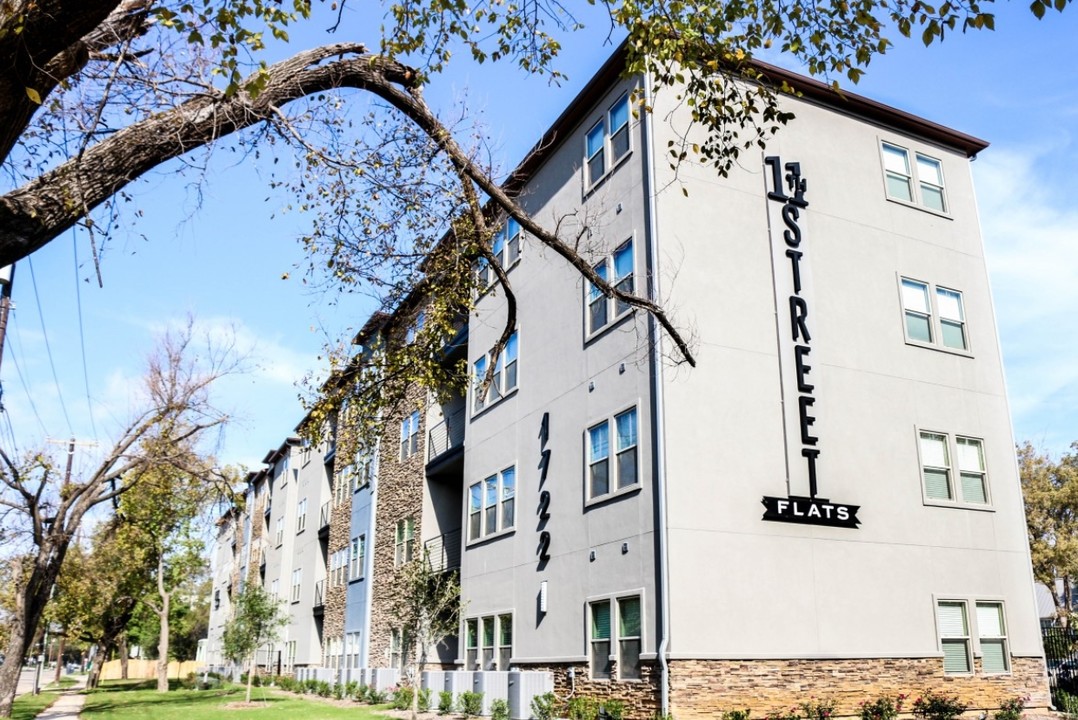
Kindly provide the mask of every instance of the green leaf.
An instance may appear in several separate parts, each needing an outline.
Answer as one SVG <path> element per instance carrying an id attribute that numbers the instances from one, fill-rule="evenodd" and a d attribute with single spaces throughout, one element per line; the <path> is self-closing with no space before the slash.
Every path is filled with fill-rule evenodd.
<path id="1" fill-rule="evenodd" d="M 1044 3 L 1040 0 L 1035 0 L 1030 4 L 1030 9 L 1033 13 L 1038 19 L 1042 19 L 1045 13 L 1045 7 Z"/>

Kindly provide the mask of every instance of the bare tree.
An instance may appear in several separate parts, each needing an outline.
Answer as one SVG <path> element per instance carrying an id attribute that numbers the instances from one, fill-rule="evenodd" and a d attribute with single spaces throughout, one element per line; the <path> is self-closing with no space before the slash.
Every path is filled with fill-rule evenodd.
<path id="1" fill-rule="evenodd" d="M 148 475 L 170 471 L 193 472 L 191 448 L 225 423 L 227 416 L 214 407 L 209 390 L 215 380 L 238 369 L 230 349 L 207 346 L 203 351 L 196 347 L 190 323 L 183 331 L 165 333 L 156 352 L 149 357 L 143 381 L 144 405 L 121 430 L 116 441 L 93 470 L 83 477 L 59 472 L 54 461 L 42 452 L 17 460 L 0 450 L 0 506 L 5 524 L 25 552 L 21 575 L 16 579 L 15 598 L 5 653 L 7 660 L 0 668 L 0 716 L 10 716 L 19 670 L 44 611 L 69 546 L 85 517 L 96 507 L 113 502 Z"/>

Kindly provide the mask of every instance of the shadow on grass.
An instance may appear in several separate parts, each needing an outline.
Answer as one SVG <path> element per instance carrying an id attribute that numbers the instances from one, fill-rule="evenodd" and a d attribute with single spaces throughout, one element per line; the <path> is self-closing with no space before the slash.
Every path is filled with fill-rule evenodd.
<path id="1" fill-rule="evenodd" d="M 130 682 L 118 685 L 110 684 L 91 692 L 82 711 L 82 717 L 92 718 L 95 713 L 103 713 L 119 709 L 147 708 L 146 713 L 151 708 L 173 705 L 188 705 L 202 709 L 216 705 L 223 701 L 242 702 L 245 696 L 244 688 L 237 686 L 229 686 L 212 690 L 184 690 L 170 682 L 170 693 L 155 693 L 156 681 Z M 285 698 L 274 696 L 260 696 L 256 689 L 251 701 L 267 705 L 282 702 Z M 139 695 L 125 696 L 123 692 L 137 691 Z M 108 692 L 107 700 L 100 696 Z"/>

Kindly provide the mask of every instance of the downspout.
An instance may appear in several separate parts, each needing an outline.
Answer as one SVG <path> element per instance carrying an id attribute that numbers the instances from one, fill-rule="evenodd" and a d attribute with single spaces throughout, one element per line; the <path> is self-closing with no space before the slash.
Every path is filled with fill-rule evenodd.
<path id="1" fill-rule="evenodd" d="M 369 642 L 373 601 L 373 568 L 378 490 L 380 470 L 380 449 L 381 443 L 380 438 L 374 449 L 374 457 L 373 461 L 375 465 L 369 485 L 370 498 L 369 502 L 368 525 L 365 539 L 367 544 L 364 548 L 364 566 L 365 603 L 363 625 L 363 631 L 361 637 L 361 667 L 369 668 Z"/>
<path id="2" fill-rule="evenodd" d="M 664 718 L 669 715 L 669 669 L 667 658 L 670 636 L 668 538 L 666 499 L 664 402 L 663 397 L 664 386 L 660 330 L 654 316 L 649 316 L 649 346 L 650 378 L 652 387 L 651 400 L 655 510 L 655 523 L 657 531 L 656 554 L 656 576 L 659 617 L 657 658 L 660 666 L 661 713 Z M 649 299 L 658 303 L 661 299 L 658 270 L 657 215 L 655 204 L 655 163 L 651 112 L 641 110 L 641 144 L 643 145 L 645 212 L 648 241 L 646 245 L 649 291 Z M 644 92 L 645 106 L 653 108 L 653 92 L 650 75 L 644 73 Z"/>

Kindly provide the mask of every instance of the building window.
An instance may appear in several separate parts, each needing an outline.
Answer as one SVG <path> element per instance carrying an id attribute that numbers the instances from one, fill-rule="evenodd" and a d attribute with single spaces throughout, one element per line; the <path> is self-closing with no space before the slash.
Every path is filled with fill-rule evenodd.
<path id="1" fill-rule="evenodd" d="M 630 149 L 629 126 L 629 98 L 627 94 L 620 97 L 609 109 L 602 119 L 597 122 L 587 133 L 585 139 L 587 187 L 592 187 L 607 174 Z"/>
<path id="2" fill-rule="evenodd" d="M 615 416 L 612 420 L 605 420 L 589 428 L 587 432 L 588 452 L 588 488 L 589 498 L 597 498 L 638 484 L 638 465 L 637 450 L 638 436 L 636 407 Z M 614 457 L 612 465 L 610 442 L 611 424 L 615 435 Z"/>
<path id="3" fill-rule="evenodd" d="M 271 581 L 270 592 L 271 597 L 275 599 L 279 599 L 280 587 L 280 583 L 279 579 L 275 579 Z"/>
<path id="4" fill-rule="evenodd" d="M 286 643 L 286 650 L 284 662 L 285 667 L 290 669 L 294 666 L 295 662 L 297 647 L 297 641 L 293 640 Z"/>
<path id="5" fill-rule="evenodd" d="M 294 603 L 299 602 L 300 598 L 302 577 L 302 569 L 295 569 L 292 573 L 291 600 Z"/>
<path id="6" fill-rule="evenodd" d="M 221 601 L 220 600 L 220 589 L 214 591 L 214 609 L 217 610 L 220 608 Z"/>
<path id="7" fill-rule="evenodd" d="M 522 229 L 516 219 L 509 217 L 492 238 L 491 252 L 496 263 L 507 271 L 518 262 L 521 254 L 521 246 L 523 234 Z M 482 292 L 488 287 L 496 282 L 498 276 L 486 258 L 479 258 L 473 268 L 476 275 L 478 292 Z"/>
<path id="8" fill-rule="evenodd" d="M 390 667 L 400 670 L 402 673 L 406 671 L 407 653 L 409 642 L 408 634 L 399 629 L 395 628 L 391 630 L 390 647 Z"/>
<path id="9" fill-rule="evenodd" d="M 425 311 L 421 310 L 417 314 L 414 321 L 408 328 L 406 332 L 406 343 L 410 344 L 414 342 L 417 336 L 422 330 L 425 324 Z"/>
<path id="10" fill-rule="evenodd" d="M 352 539 L 350 550 L 350 567 L 349 576 L 350 580 L 357 580 L 362 578 L 364 573 L 365 553 L 365 535 L 361 535 Z"/>
<path id="11" fill-rule="evenodd" d="M 996 602 L 976 602 L 976 617 L 983 672 L 994 674 L 1007 673 L 1009 669 L 1009 656 L 1006 640 L 1006 629 L 1002 603 Z"/>
<path id="12" fill-rule="evenodd" d="M 404 564 L 411 561 L 413 557 L 414 533 L 414 519 L 410 517 L 398 521 L 396 525 L 395 540 L 395 566 L 399 567 Z"/>
<path id="13" fill-rule="evenodd" d="M 641 632 L 641 610 L 639 597 L 618 598 L 618 659 L 617 663 L 619 679 L 640 679 Z"/>
<path id="14" fill-rule="evenodd" d="M 472 485 L 469 489 L 469 540 L 474 540 L 487 535 L 510 529 L 515 525 L 515 465 Z"/>
<path id="15" fill-rule="evenodd" d="M 617 247 L 610 257 L 604 259 L 593 268 L 599 277 L 613 285 L 615 289 L 628 294 L 634 294 L 635 262 L 631 238 Z M 589 283 L 587 299 L 587 331 L 589 335 L 597 332 L 611 322 L 626 314 L 632 308 L 628 304 L 605 297 L 596 285 Z"/>
<path id="16" fill-rule="evenodd" d="M 966 603 L 962 601 L 940 601 L 937 606 L 937 614 L 939 627 L 941 648 L 944 654 L 944 674 L 956 674 L 971 673 L 972 665 Z"/>
<path id="17" fill-rule="evenodd" d="M 590 671 L 592 679 L 610 679 L 611 673 L 610 653 L 611 649 L 611 603 L 607 600 L 590 603 Z"/>
<path id="18" fill-rule="evenodd" d="M 958 291 L 907 278 L 901 278 L 902 300 L 905 318 L 905 330 L 907 341 L 940 346 L 944 348 L 962 351 L 968 350 L 968 343 L 962 294 Z"/>
<path id="19" fill-rule="evenodd" d="M 346 548 L 333 552 L 331 561 L 332 565 L 331 572 L 331 586 L 337 586 L 345 584 L 348 562 L 348 551 Z"/>
<path id="20" fill-rule="evenodd" d="M 504 348 L 495 362 L 490 384 L 485 393 L 480 390 L 486 377 L 488 366 L 493 357 L 493 350 L 474 362 L 473 403 L 474 411 L 477 412 L 501 399 L 517 388 L 518 380 L 518 332 L 514 332 L 508 339 Z"/>
<path id="21" fill-rule="evenodd" d="M 373 456 L 364 451 L 357 458 L 353 466 L 353 491 L 357 491 L 370 484 L 374 475 L 375 462 Z"/>
<path id="22" fill-rule="evenodd" d="M 979 439 L 963 436 L 955 436 L 953 451 L 949 434 L 921 430 L 919 434 L 922 471 L 925 497 L 933 501 L 958 502 L 975 505 L 987 505 L 989 501 L 983 447 L 983 442 Z M 959 483 L 956 490 L 953 480 L 954 474 L 952 458 L 957 458 Z"/>
<path id="23" fill-rule="evenodd" d="M 942 213 L 947 211 L 942 165 L 941 160 L 919 153 L 913 153 L 913 163 L 909 150 L 895 144 L 884 142 L 882 148 L 884 171 L 888 197 L 904 202 L 915 204 Z"/>
<path id="24" fill-rule="evenodd" d="M 401 439 L 400 443 L 401 449 L 401 460 L 405 459 L 418 452 L 419 429 L 420 423 L 420 413 L 416 411 L 401 421 Z"/>
<path id="25" fill-rule="evenodd" d="M 276 547 L 280 547 L 283 543 L 284 529 L 284 517 L 278 517 L 276 521 L 275 540 Z"/>
<path id="26" fill-rule="evenodd" d="M 508 670 L 512 653 L 512 613 L 474 618 L 470 618 L 465 621 L 465 670 Z"/>
<path id="27" fill-rule="evenodd" d="M 296 531 L 297 533 L 301 532 L 305 529 L 307 509 L 307 499 L 305 498 L 299 502 L 297 506 L 297 512 Z"/>

